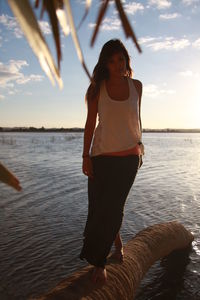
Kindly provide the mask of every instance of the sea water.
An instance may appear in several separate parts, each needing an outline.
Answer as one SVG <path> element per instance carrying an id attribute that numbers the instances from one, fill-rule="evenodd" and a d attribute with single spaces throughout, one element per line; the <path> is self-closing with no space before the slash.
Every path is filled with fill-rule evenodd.
<path id="1" fill-rule="evenodd" d="M 19 179 L 23 188 L 22 192 L 18 192 L 0 182 L 0 299 L 22 300 L 41 295 L 54 287 L 62 280 L 87 264 L 79 260 L 79 255 L 82 244 L 82 234 L 87 215 L 87 179 L 82 173 L 81 159 L 83 138 L 83 133 L 0 133 L 0 161 L 8 167 Z M 121 232 L 124 243 L 130 239 L 139 231 L 153 224 L 175 220 L 179 221 L 194 234 L 195 238 L 189 255 L 174 270 L 169 262 L 159 261 L 150 269 L 141 283 L 137 293 L 136 300 L 156 300 L 200 300 L 200 153 L 200 133 L 143 133 L 143 140 L 145 147 L 144 163 L 139 171 L 126 203 L 123 223 Z"/>

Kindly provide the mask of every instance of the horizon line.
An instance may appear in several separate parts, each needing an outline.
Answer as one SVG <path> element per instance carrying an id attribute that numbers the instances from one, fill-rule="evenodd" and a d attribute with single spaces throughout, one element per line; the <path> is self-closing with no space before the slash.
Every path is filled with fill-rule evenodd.
<path id="1" fill-rule="evenodd" d="M 84 131 L 84 127 L 48 127 L 40 126 L 42 127 L 28 126 L 4 126 L 6 127 L 0 126 L 0 132 L 17 131 L 60 131 Z M 154 131 L 161 132 L 169 132 L 171 131 L 176 132 L 174 131 L 181 132 L 200 132 L 200 128 L 171 128 L 167 127 L 165 128 L 144 128 L 143 127 L 142 132 L 156 132 Z"/>

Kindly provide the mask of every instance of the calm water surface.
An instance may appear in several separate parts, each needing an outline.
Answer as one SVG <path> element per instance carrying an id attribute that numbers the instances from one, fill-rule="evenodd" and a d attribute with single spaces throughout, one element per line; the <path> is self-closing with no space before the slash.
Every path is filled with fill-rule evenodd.
<path id="1" fill-rule="evenodd" d="M 81 174 L 82 133 L 0 133 L 0 160 L 17 175 L 21 182 L 24 191 L 18 193 L 0 182 L 0 299 L 22 300 L 41 295 L 79 268 L 86 265 L 78 259 L 82 243 L 82 234 L 87 214 L 87 179 Z M 134 185 L 128 197 L 125 209 L 125 215 L 121 232 L 125 243 L 139 231 L 152 224 L 173 220 L 177 220 L 183 224 L 192 231 L 195 237 L 189 256 L 182 254 L 156 263 L 149 271 L 142 282 L 137 295 L 136 300 L 200 300 L 200 174 L 200 134 L 166 133 L 146 133 L 143 138 L 146 152 L 143 165 L 138 174 Z M 180 261 L 179 267 L 174 268 L 174 261 Z"/>

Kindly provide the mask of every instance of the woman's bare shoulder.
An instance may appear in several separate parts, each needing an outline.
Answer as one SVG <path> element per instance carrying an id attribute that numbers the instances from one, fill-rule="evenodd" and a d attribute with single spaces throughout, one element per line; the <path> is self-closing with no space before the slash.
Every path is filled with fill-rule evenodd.
<path id="1" fill-rule="evenodd" d="M 138 93 L 140 98 L 141 98 L 142 94 L 142 92 L 143 86 L 141 81 L 137 79 L 131 79 Z"/>
<path id="2" fill-rule="evenodd" d="M 95 90 L 95 87 L 91 84 L 88 89 L 86 94 L 86 98 L 88 102 L 98 102 L 100 92 L 99 90 Z"/>
<path id="3" fill-rule="evenodd" d="M 131 79 L 135 85 L 141 88 L 142 88 L 142 82 L 140 80 L 136 79 Z"/>

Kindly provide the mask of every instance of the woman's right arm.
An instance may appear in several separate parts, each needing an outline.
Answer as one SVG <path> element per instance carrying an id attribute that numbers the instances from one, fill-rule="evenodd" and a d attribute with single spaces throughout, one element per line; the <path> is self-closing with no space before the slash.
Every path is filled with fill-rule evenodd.
<path id="1" fill-rule="evenodd" d="M 98 109 L 98 100 L 99 96 L 98 95 L 93 99 L 88 99 L 87 102 L 87 106 L 88 110 L 87 113 L 87 117 L 84 132 L 84 138 L 83 153 L 82 158 L 83 156 L 83 163 L 82 165 L 83 173 L 89 177 L 93 177 L 92 166 L 91 159 L 89 154 L 92 141 L 94 132 L 96 126 L 96 122 Z"/>

